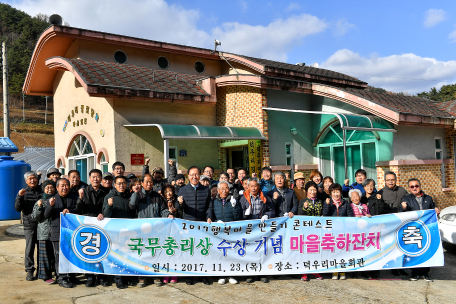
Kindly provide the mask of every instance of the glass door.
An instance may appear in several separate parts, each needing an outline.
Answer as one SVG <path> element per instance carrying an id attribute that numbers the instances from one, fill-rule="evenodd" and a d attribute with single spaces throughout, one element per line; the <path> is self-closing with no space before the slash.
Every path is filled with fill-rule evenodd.
<path id="1" fill-rule="evenodd" d="M 355 171 L 361 168 L 361 152 L 360 145 L 352 145 L 346 146 L 347 154 L 347 171 L 348 177 L 350 181 L 354 180 Z M 343 146 L 335 146 L 334 149 L 334 160 L 335 178 L 335 182 L 342 185 L 345 179 L 345 170 L 344 153 Z"/>
<path id="2" fill-rule="evenodd" d="M 80 174 L 81 180 L 86 183 L 87 183 L 87 158 L 82 158 L 84 159 L 76 159 L 76 170 L 78 170 Z"/>

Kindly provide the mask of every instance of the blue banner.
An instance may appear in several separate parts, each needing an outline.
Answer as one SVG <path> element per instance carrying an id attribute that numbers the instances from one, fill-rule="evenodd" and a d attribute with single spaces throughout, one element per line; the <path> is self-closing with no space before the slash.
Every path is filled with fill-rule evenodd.
<path id="1" fill-rule="evenodd" d="M 61 215 L 60 258 L 60 273 L 91 273 L 139 276 L 229 276 L 343 272 L 403 268 L 444 266 L 443 252 L 435 210 L 424 210 L 361 218 L 351 217 L 313 217 L 301 216 L 276 218 L 265 221 L 255 220 L 221 223 L 194 222 L 177 219 L 158 218 L 154 219 L 106 219 L 99 221 L 95 218 L 71 214 Z"/>

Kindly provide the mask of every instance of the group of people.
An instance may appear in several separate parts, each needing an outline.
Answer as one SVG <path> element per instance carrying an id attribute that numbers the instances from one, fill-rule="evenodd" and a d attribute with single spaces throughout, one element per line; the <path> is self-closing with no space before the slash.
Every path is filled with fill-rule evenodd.
<path id="1" fill-rule="evenodd" d="M 355 182 L 350 185 L 348 178 L 343 185 L 335 183 L 331 176 L 323 177 L 319 171 L 313 171 L 308 182 L 303 173 L 297 172 L 291 181 L 283 172 L 274 172 L 268 167 L 262 168 L 259 179 L 255 174 L 249 176 L 246 170 L 230 168 L 220 174 L 218 180 L 214 180 L 214 168 L 210 166 L 205 167 L 202 174 L 198 167 L 193 166 L 188 169 L 188 184 L 183 174 L 178 174 L 174 162 L 169 160 L 169 175 L 166 179 L 162 168 L 156 166 L 150 174 L 147 158 L 140 180 L 133 174 L 124 175 L 126 166 L 120 162 L 114 162 L 111 173 L 94 169 L 89 172 L 89 184 L 82 182 L 78 170 L 68 171 L 68 178 L 62 178 L 58 169 L 54 168 L 48 170 L 46 179 L 39 185 L 41 176 L 30 170 L 24 176 L 27 187 L 19 191 L 15 201 L 15 209 L 22 214 L 26 242 L 25 257 L 26 281 L 41 279 L 47 284 L 57 283 L 62 287 L 69 288 L 81 283 L 73 274 L 59 273 L 60 214 L 72 213 L 95 217 L 99 220 L 106 218 L 179 218 L 192 221 L 203 221 L 208 223 L 258 219 L 262 221 L 276 217 L 292 217 L 296 215 L 336 217 L 369 217 L 382 214 L 417 210 L 434 209 L 439 213 L 432 198 L 422 191 L 420 180 L 413 178 L 408 181 L 409 191 L 397 185 L 397 176 L 393 171 L 387 171 L 384 176 L 386 186 L 377 191 L 375 181 L 367 178 L 366 170 L 358 169 L 355 174 Z M 114 276 L 115 285 L 120 289 L 135 285 L 139 287 L 146 287 L 146 276 L 137 278 Z M 85 287 L 108 286 L 109 282 L 105 275 L 86 274 Z M 432 281 L 429 275 L 430 268 L 412 268 L 410 280 L 415 281 L 423 277 L 427 281 Z M 178 282 L 176 277 L 154 278 L 154 284 L 159 285 Z M 219 284 L 238 283 L 235 277 L 222 278 L 218 279 Z M 362 272 L 368 278 L 379 279 L 380 271 Z M 331 279 L 347 279 L 344 272 L 334 272 Z M 393 269 L 393 276 L 409 275 L 404 269 Z M 35 269 L 34 252 L 38 244 L 37 270 Z M 260 282 L 269 283 L 269 277 L 261 275 Z M 191 285 L 195 282 L 194 278 L 186 278 L 186 284 Z M 309 276 L 302 273 L 301 281 L 309 281 Z M 254 277 L 247 277 L 246 283 L 254 283 Z M 205 284 L 212 283 L 204 276 L 201 281 Z M 323 280 L 320 274 L 312 274 L 316 279 Z"/>

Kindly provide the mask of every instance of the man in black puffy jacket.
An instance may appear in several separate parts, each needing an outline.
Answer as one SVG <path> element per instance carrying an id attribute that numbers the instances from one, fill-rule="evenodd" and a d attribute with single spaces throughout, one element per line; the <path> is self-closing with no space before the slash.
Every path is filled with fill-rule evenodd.
<path id="1" fill-rule="evenodd" d="M 398 211 L 404 212 L 407 211 L 434 209 L 437 215 L 441 212 L 436 206 L 431 196 L 425 194 L 421 189 L 421 184 L 419 180 L 415 178 L 411 178 L 408 182 L 410 194 L 404 197 Z M 418 268 L 412 268 L 411 270 L 412 274 L 410 278 L 411 281 L 415 281 L 419 280 L 422 275 L 427 282 L 434 282 L 429 275 L 430 269 L 429 267 L 420 267 Z"/>
<path id="2" fill-rule="evenodd" d="M 191 166 L 188 171 L 189 184 L 181 188 L 178 195 L 179 207 L 183 212 L 183 219 L 193 221 L 207 221 L 211 224 L 211 220 L 207 216 L 207 211 L 211 202 L 210 189 L 204 186 L 199 183 L 200 177 L 200 169 L 194 166 Z M 193 285 L 193 278 L 187 278 L 186 283 L 188 285 Z M 209 286 L 210 281 L 206 278 L 203 278 L 203 283 Z"/>
<path id="3" fill-rule="evenodd" d="M 66 273 L 59 273 L 59 256 L 60 234 L 60 212 L 64 215 L 67 213 L 77 213 L 76 208 L 76 197 L 69 195 L 70 191 L 70 181 L 64 178 L 57 181 L 57 189 L 58 193 L 47 201 L 44 215 L 46 219 L 51 219 L 51 240 L 53 244 L 55 259 L 55 269 L 58 276 L 57 280 L 60 286 L 66 288 L 73 288 L 73 283 L 77 284 L 80 282 Z"/>
<path id="4" fill-rule="evenodd" d="M 31 281 L 35 279 L 33 274 L 35 270 L 34 263 L 34 254 L 37 241 L 37 223 L 31 216 L 35 203 L 42 198 L 43 193 L 41 187 L 38 187 L 38 177 L 34 171 L 29 171 L 24 174 L 24 178 L 27 185 L 25 189 L 20 190 L 15 200 L 15 210 L 22 213 L 23 217 L 24 232 L 26 240 L 25 256 L 24 260 L 25 266 L 25 270 L 27 273 L 26 280 Z"/>
<path id="5" fill-rule="evenodd" d="M 89 173 L 89 177 L 90 183 L 87 187 L 79 189 L 79 196 L 76 207 L 77 213 L 86 216 L 97 217 L 98 220 L 103 220 L 102 210 L 105 196 L 108 194 L 108 190 L 101 185 L 102 178 L 102 174 L 101 170 L 97 169 L 92 169 Z M 86 274 L 87 281 L 86 282 L 86 287 L 95 287 L 96 281 L 96 275 L 92 274 Z M 108 286 L 107 280 L 103 275 L 99 275 L 98 277 L 100 285 L 104 286 Z"/>

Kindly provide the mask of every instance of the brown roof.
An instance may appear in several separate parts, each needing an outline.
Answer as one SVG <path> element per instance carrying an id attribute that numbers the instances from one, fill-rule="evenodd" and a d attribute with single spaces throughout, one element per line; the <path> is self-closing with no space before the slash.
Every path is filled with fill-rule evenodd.
<path id="1" fill-rule="evenodd" d="M 174 93 L 192 95 L 209 95 L 197 82 L 204 77 L 150 68 L 131 65 L 78 59 L 57 57 L 66 61 L 72 66 L 82 79 L 88 86 L 97 87 L 113 88 L 136 91 L 148 91 Z"/>
<path id="2" fill-rule="evenodd" d="M 356 83 L 362 86 L 367 86 L 366 82 L 362 81 L 355 77 L 325 69 L 302 65 L 293 64 L 280 62 L 266 59 L 255 58 L 242 55 L 237 55 L 239 56 L 252 61 L 265 67 L 265 72 L 268 72 L 288 74 L 287 71 L 291 71 L 296 72 L 300 74 L 307 74 L 327 78 L 343 80 Z"/>
<path id="3" fill-rule="evenodd" d="M 454 101 L 450 101 L 437 103 L 440 110 L 445 111 L 453 115 L 454 116 L 456 116 L 456 100 L 452 100 Z"/>
<path id="4" fill-rule="evenodd" d="M 369 100 L 396 112 L 407 114 L 422 115 L 448 118 L 452 116 L 456 116 L 455 113 L 450 112 L 445 109 L 439 108 L 440 103 L 430 100 L 413 96 L 409 96 L 383 93 L 376 93 L 364 90 L 346 88 L 342 90 L 347 92 Z"/>

